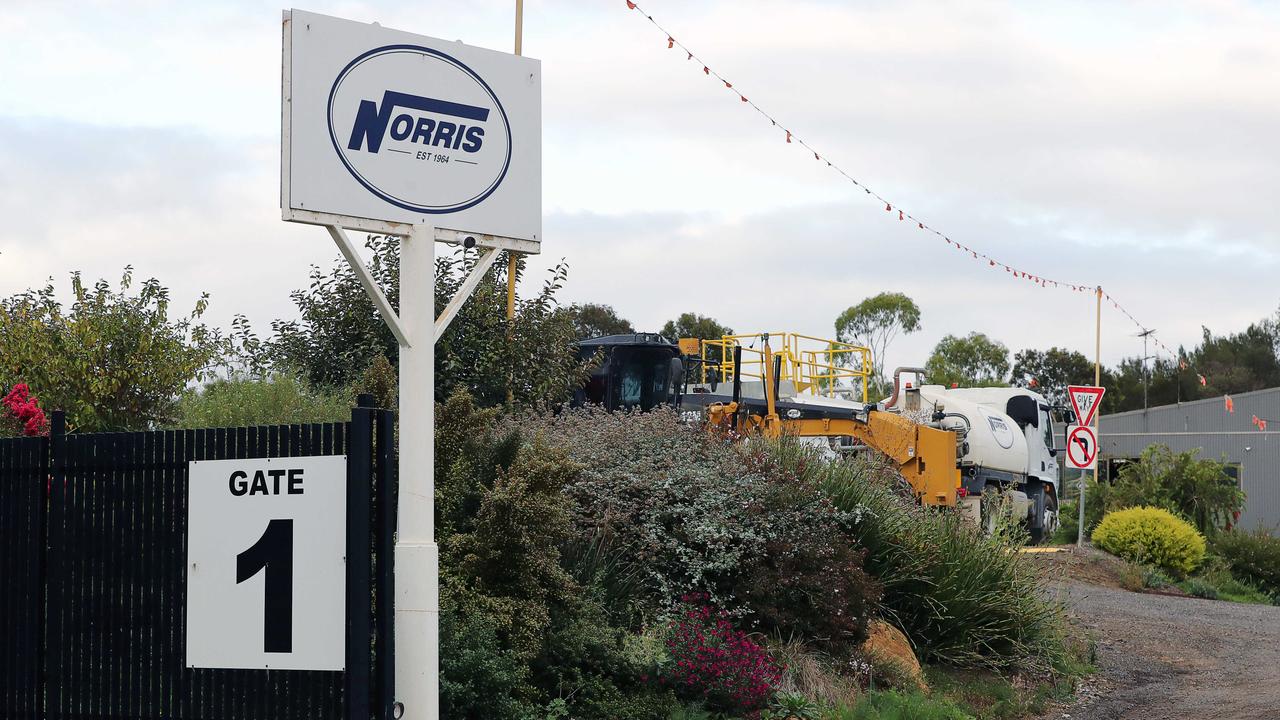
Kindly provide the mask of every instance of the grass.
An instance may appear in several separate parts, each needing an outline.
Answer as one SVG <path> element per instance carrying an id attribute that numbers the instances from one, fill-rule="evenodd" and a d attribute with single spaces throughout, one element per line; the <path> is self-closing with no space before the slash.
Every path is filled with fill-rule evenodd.
<path id="1" fill-rule="evenodd" d="M 822 473 L 818 481 L 836 506 L 861 518 L 853 532 L 867 553 L 865 567 L 884 587 L 881 612 L 908 635 L 921 658 L 930 662 L 1005 671 L 1018 670 L 1049 671 L 1063 659 L 1065 618 L 1060 606 L 1045 599 L 1041 569 L 1024 555 L 1011 550 L 1021 545 L 1021 538 L 1005 535 L 986 537 L 956 512 L 920 508 L 902 497 L 884 478 L 897 476 L 868 461 L 804 464 L 807 472 Z M 778 453 L 784 456 L 788 449 L 784 442 Z"/>
<path id="2" fill-rule="evenodd" d="M 1219 563 L 1211 562 L 1198 573 L 1182 580 L 1175 580 L 1157 568 L 1127 561 L 1120 574 L 1120 583 L 1123 588 L 1132 592 L 1143 592 L 1149 590 L 1175 590 L 1194 597 L 1248 604 L 1272 605 L 1278 604 L 1276 598 L 1252 585 L 1233 576 L 1231 572 Z"/>
<path id="3" fill-rule="evenodd" d="M 1273 605 L 1274 601 L 1271 596 L 1252 586 L 1233 577 L 1230 572 L 1220 569 L 1212 569 L 1175 584 L 1180 589 L 1190 595 L 1201 598 L 1227 601 L 1248 604 Z"/>
<path id="4" fill-rule="evenodd" d="M 1056 703 L 1069 701 L 1073 695 L 1076 681 L 1093 667 L 1081 656 L 1071 671 L 1057 676 L 1055 680 L 1038 682 L 1026 676 L 1007 677 L 993 672 L 941 667 L 926 667 L 926 675 L 933 690 L 929 693 L 891 689 L 861 691 L 856 698 L 832 703 L 815 703 L 798 694 L 782 693 L 771 709 L 760 716 L 761 720 L 1024 720 L 1044 714 Z M 736 720 L 694 707 L 680 707 L 670 715 L 670 720 Z"/>

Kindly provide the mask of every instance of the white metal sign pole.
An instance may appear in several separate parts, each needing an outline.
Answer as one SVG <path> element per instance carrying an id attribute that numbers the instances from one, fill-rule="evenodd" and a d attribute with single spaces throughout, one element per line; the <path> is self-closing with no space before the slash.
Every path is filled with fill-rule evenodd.
<path id="1" fill-rule="evenodd" d="M 411 234 L 401 239 L 400 296 L 400 319 L 410 343 L 400 349 L 399 376 L 400 413 L 397 541 L 395 556 L 395 692 L 405 720 L 437 720 L 439 716 L 438 675 L 438 622 L 439 618 L 438 549 L 434 535 L 434 345 L 435 341 L 434 292 L 434 227 L 416 224 Z"/>

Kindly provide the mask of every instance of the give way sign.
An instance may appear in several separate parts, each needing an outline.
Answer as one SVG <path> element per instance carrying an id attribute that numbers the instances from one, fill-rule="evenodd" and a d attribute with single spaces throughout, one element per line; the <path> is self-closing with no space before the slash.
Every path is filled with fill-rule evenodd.
<path id="1" fill-rule="evenodd" d="M 1079 425 L 1092 425 L 1106 388 L 1094 386 L 1068 386 L 1069 397 Z"/>
<path id="2" fill-rule="evenodd" d="M 1071 425 L 1068 430 L 1066 438 L 1066 450 L 1067 464 L 1069 468 L 1086 470 L 1095 469 L 1098 451 L 1098 444 L 1096 432 L 1093 427 L 1086 425 Z"/>

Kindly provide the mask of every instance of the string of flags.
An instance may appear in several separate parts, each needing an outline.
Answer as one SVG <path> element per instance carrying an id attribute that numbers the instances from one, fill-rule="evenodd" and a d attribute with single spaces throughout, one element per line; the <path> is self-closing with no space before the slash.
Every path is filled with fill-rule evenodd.
<path id="1" fill-rule="evenodd" d="M 891 218 L 896 211 L 897 221 L 913 223 L 918 230 L 930 233 L 945 242 L 948 246 L 991 269 L 1000 270 L 1016 279 L 1028 281 L 1039 286 L 1066 289 L 1079 293 L 1096 292 L 1109 301 L 1111 305 L 1145 333 L 1148 329 L 1110 294 L 1098 286 L 1052 278 L 1018 268 L 952 238 L 888 199 L 850 174 L 838 164 L 813 147 L 798 134 L 745 95 L 742 89 L 736 86 L 667 30 L 633 0 L 626 0 L 626 8 L 638 12 L 663 35 L 668 50 L 679 50 L 685 53 L 687 61 L 709 78 L 713 78 L 726 91 L 770 123 L 771 127 L 783 135 L 784 142 L 802 147 L 818 162 L 822 163 L 884 206 Z M 1207 386 L 1208 381 L 1205 375 L 1191 367 L 1183 354 L 1175 352 L 1153 335 L 1154 344 L 1172 357 L 1178 358 L 1179 371 L 1193 370 L 1201 386 Z"/>

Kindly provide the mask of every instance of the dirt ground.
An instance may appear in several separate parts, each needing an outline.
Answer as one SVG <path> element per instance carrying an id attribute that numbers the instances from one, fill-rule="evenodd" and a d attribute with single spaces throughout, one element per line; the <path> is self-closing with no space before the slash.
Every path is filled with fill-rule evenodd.
<path id="1" fill-rule="evenodd" d="M 1097 642 L 1097 674 L 1082 685 L 1075 703 L 1044 715 L 1042 720 L 1184 720 L 1280 720 L 1280 607 L 1248 605 L 1191 598 L 1128 592 L 1119 588 L 1119 562 L 1095 550 L 1058 554 L 1043 559 L 1058 573 L 1057 590 L 1069 604 L 1072 621 L 1089 632 Z"/>

